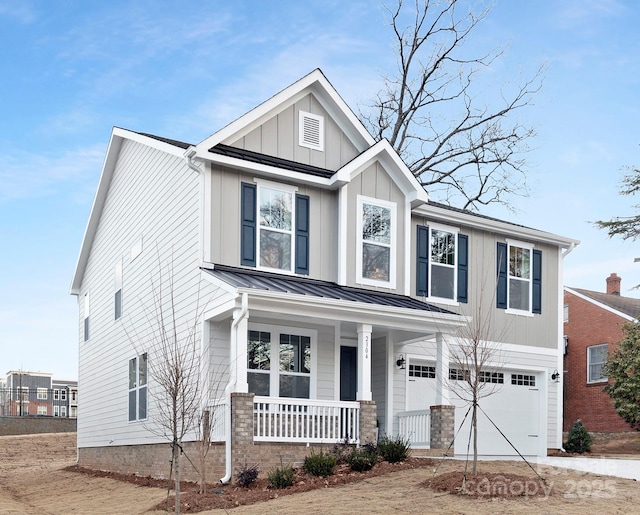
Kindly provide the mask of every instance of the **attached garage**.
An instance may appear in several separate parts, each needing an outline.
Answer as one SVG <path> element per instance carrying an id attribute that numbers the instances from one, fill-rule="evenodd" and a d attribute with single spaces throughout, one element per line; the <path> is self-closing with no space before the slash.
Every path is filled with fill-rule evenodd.
<path id="1" fill-rule="evenodd" d="M 541 418 L 541 401 L 542 403 L 539 372 L 503 368 L 498 371 L 482 371 L 482 378 L 486 385 L 481 395 L 490 394 L 479 399 L 478 422 L 478 450 L 480 455 L 514 455 L 518 452 L 524 455 L 537 455 L 540 451 L 541 431 L 544 430 Z M 436 363 L 428 359 L 413 358 L 408 360 L 407 371 L 407 410 L 425 410 L 435 403 L 436 395 Z M 469 444 L 471 421 L 470 403 L 459 397 L 468 397 L 462 388 L 456 388 L 456 384 L 464 379 L 461 372 L 451 369 L 448 384 L 451 391 L 451 403 L 456 406 L 455 417 L 456 438 L 454 448 L 455 454 L 465 454 L 473 451 Z"/>

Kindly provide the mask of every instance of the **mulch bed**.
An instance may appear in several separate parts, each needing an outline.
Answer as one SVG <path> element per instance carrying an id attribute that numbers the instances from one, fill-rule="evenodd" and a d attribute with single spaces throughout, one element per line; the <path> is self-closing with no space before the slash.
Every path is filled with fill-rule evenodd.
<path id="1" fill-rule="evenodd" d="M 296 470 L 294 485 L 285 489 L 271 489 L 266 478 L 260 478 L 249 487 L 245 488 L 233 485 L 209 485 L 206 494 L 199 494 L 199 485 L 181 481 L 181 512 L 192 513 L 214 509 L 231 509 L 238 506 L 254 504 L 286 495 L 290 495 L 322 488 L 329 488 L 343 485 L 390 473 L 418 468 L 433 467 L 435 461 L 425 458 L 410 458 L 402 462 L 393 464 L 379 460 L 372 470 L 364 472 L 353 472 L 347 464 L 340 464 L 336 466 L 334 474 L 324 478 L 308 475 L 301 469 Z M 88 469 L 74 465 L 66 468 L 67 471 L 87 474 L 94 477 L 105 477 L 145 487 L 167 488 L 169 482 L 165 480 Z M 174 506 L 174 496 L 172 495 L 152 509 L 172 511 Z"/>
<path id="2" fill-rule="evenodd" d="M 503 498 L 526 497 L 544 497 L 549 488 L 537 477 L 533 477 L 513 474 L 485 473 L 480 472 L 475 476 L 468 472 L 456 471 L 438 475 L 419 484 L 437 491 L 479 498 Z"/>

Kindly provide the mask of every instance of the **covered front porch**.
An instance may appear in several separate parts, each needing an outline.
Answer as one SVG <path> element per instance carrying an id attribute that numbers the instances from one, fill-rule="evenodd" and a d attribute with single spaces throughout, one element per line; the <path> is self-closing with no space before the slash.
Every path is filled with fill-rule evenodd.
<path id="1" fill-rule="evenodd" d="M 407 410 L 403 366 L 400 362 L 403 347 L 421 342 L 438 355 L 438 377 L 447 377 L 449 362 L 445 336 L 453 333 L 465 322 L 463 317 L 409 297 L 335 285 L 337 284 L 227 267 L 217 267 L 204 272 L 220 290 L 214 302 L 205 313 L 205 338 L 211 411 L 217 419 L 212 440 L 229 441 L 239 438 L 247 445 L 285 444 L 308 446 L 349 442 L 358 445 L 376 440 L 379 434 L 402 435 L 419 446 L 430 441 L 431 415 L 423 410 Z M 436 405 L 449 404 L 445 385 L 440 385 Z M 239 420 L 237 410 L 244 414 Z"/>

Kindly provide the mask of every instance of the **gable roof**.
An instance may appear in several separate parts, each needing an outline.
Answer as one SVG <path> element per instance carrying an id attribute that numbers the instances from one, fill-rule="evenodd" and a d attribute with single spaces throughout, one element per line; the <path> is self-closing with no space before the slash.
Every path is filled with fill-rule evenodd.
<path id="1" fill-rule="evenodd" d="M 243 135 L 249 132 L 276 114 L 310 93 L 312 93 L 317 100 L 361 153 L 376 142 L 360 121 L 324 75 L 320 69 L 316 69 L 310 73 L 289 86 L 196 145 L 196 157 L 207 158 L 207 152 L 220 143 L 228 144 Z"/>
<path id="2" fill-rule="evenodd" d="M 576 288 L 565 287 L 565 291 L 576 295 L 597 305 L 598 304 L 619 315 L 629 320 L 635 320 L 640 314 L 640 299 L 627 297 L 589 290 Z"/>
<path id="3" fill-rule="evenodd" d="M 125 139 L 138 142 L 180 158 L 184 157 L 184 150 L 192 146 L 187 143 L 115 127 L 112 132 L 89 217 L 83 238 L 70 289 L 71 295 L 79 295 L 82 280 L 89 257 L 90 250 L 94 240 L 100 218 L 106 199 L 122 144 Z"/>

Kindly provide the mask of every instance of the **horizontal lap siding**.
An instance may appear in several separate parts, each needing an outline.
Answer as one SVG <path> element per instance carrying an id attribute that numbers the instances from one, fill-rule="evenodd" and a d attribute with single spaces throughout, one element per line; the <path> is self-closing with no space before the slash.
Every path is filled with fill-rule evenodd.
<path id="1" fill-rule="evenodd" d="M 174 292 L 176 305 L 180 307 L 177 315 L 182 322 L 190 325 L 200 297 L 200 309 L 204 305 L 209 284 L 200 284 L 198 251 L 199 223 L 199 177 L 186 167 L 183 160 L 126 139 L 120 152 L 83 280 L 80 301 L 80 368 L 79 387 L 82 392 L 78 423 L 78 445 L 82 447 L 112 444 L 124 445 L 159 441 L 146 428 L 150 423 L 128 423 L 128 360 L 140 353 L 150 351 L 149 360 L 155 359 L 150 348 L 151 336 L 149 318 L 154 309 L 151 283 L 158 280 L 159 260 L 163 265 L 163 275 L 167 276 L 166 265 L 172 262 L 175 288 Z M 117 260 L 123 260 L 122 318 L 114 321 L 114 267 Z M 90 290 L 90 340 L 84 343 L 82 336 L 82 310 L 83 294 Z M 143 253 L 132 261 L 130 250 L 143 237 Z M 149 411 L 153 411 L 153 381 L 149 379 Z"/>

